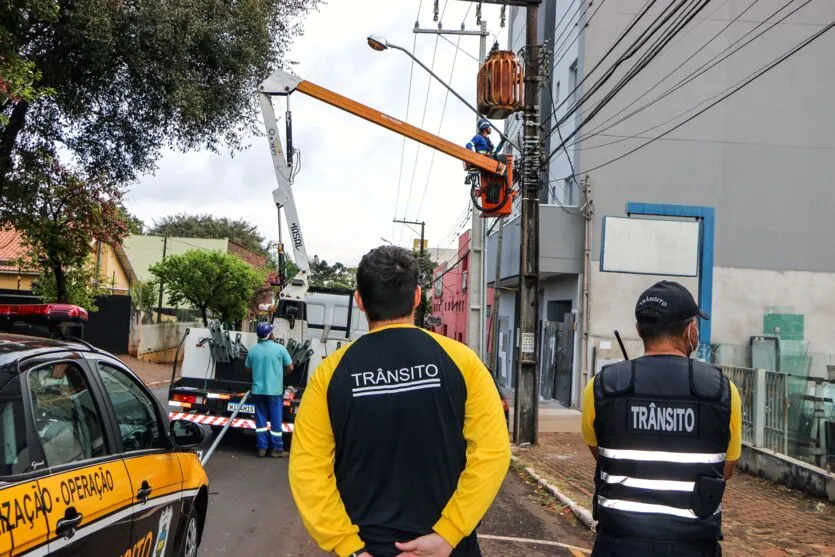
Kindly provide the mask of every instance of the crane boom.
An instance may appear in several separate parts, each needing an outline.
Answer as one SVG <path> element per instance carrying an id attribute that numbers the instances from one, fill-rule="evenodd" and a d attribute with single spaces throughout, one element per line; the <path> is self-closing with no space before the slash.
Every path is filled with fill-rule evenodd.
<path id="1" fill-rule="evenodd" d="M 510 213 L 512 200 L 515 194 L 512 187 L 512 159 L 510 155 L 494 158 L 479 154 L 377 110 L 284 71 L 277 70 L 259 85 L 259 98 L 278 185 L 272 196 L 279 211 L 279 235 L 281 230 L 280 209 L 284 209 L 288 222 L 294 253 L 294 258 L 301 271 L 281 290 L 277 315 L 289 321 L 291 330 L 297 316 L 304 320 L 310 265 L 303 238 L 291 185 L 292 179 L 292 165 L 288 163 L 282 147 L 271 96 L 287 96 L 297 91 L 430 147 L 462 161 L 469 172 L 467 183 L 471 183 L 471 196 L 478 209 L 491 216 L 505 216 Z M 279 255 L 283 256 L 283 244 L 279 241 Z M 470 179 L 477 174 L 475 182 Z"/>
<path id="2" fill-rule="evenodd" d="M 501 176 L 506 175 L 506 165 L 495 159 L 474 152 L 405 122 L 313 83 L 278 69 L 260 85 L 261 94 L 285 96 L 297 91 L 414 140 L 462 161 L 482 171 Z"/>

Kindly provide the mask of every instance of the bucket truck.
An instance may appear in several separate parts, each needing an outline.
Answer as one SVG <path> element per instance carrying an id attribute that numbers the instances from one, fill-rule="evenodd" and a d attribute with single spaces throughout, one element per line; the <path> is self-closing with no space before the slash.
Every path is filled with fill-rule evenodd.
<path id="1" fill-rule="evenodd" d="M 281 426 L 287 443 L 293 428 L 293 422 L 308 376 L 329 354 L 367 332 L 368 326 L 364 315 L 354 304 L 352 292 L 317 289 L 309 287 L 310 265 L 292 189 L 294 172 L 291 117 L 290 110 L 286 112 L 287 157 L 280 138 L 272 97 L 289 95 L 298 92 L 319 100 L 463 161 L 472 200 L 483 216 L 502 217 L 510 214 L 514 195 L 511 155 L 491 157 L 479 154 L 348 98 L 279 69 L 260 84 L 258 95 L 278 187 L 273 192 L 273 199 L 278 211 L 279 239 L 279 261 L 285 258 L 281 217 L 282 209 L 287 223 L 294 260 L 300 271 L 281 289 L 273 321 L 275 338 L 289 349 L 296 365 L 293 373 L 285 379 L 284 422 Z M 214 426 L 254 429 L 254 405 L 239 403 L 251 385 L 251 378 L 244 368 L 246 349 L 257 341 L 255 333 L 235 333 L 235 339 L 214 324 L 210 329 L 193 329 L 186 332 L 177 351 L 183 351 L 183 364 L 178 378 L 176 360 L 169 392 L 170 418 L 189 420 Z"/>

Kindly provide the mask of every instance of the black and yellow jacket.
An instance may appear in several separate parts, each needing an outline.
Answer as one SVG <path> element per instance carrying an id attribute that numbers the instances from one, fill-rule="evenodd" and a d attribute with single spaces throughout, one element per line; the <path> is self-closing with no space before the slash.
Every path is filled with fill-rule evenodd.
<path id="1" fill-rule="evenodd" d="M 396 554 L 394 541 L 406 541 L 435 531 L 454 547 L 471 535 L 498 492 L 509 465 L 510 446 L 499 394 L 490 374 L 474 352 L 459 342 L 405 324 L 379 328 L 330 356 L 313 374 L 303 396 L 295 424 L 289 471 L 292 493 L 306 528 L 323 549 L 345 556 L 365 546 L 372 555 Z"/>

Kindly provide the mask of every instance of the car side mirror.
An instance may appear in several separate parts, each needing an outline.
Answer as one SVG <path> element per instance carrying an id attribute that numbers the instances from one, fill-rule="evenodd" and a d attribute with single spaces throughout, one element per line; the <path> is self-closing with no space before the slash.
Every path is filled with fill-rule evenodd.
<path id="1" fill-rule="evenodd" d="M 208 427 L 186 420 L 173 420 L 170 424 L 171 437 L 177 449 L 194 449 L 200 447 L 211 436 L 208 432 Z"/>

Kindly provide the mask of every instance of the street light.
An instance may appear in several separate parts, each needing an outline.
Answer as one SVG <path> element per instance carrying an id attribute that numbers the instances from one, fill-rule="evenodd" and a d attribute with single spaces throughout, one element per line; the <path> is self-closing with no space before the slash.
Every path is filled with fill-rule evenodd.
<path id="1" fill-rule="evenodd" d="M 389 49 L 394 49 L 402 51 L 425 70 L 478 116 L 482 117 L 478 110 L 474 107 L 436 74 L 416 57 L 407 49 L 392 43 L 382 36 L 372 34 L 367 37 L 367 42 L 370 48 L 376 51 L 383 51 Z M 521 153 L 521 149 L 516 145 L 500 130 L 488 119 L 484 118 L 493 130 L 497 132 L 502 141 L 507 143 Z"/>
<path id="2" fill-rule="evenodd" d="M 369 35 L 367 39 L 369 46 L 373 49 L 377 51 L 382 51 L 388 49 L 389 45 L 386 39 L 380 36 L 376 35 Z"/>
<path id="3" fill-rule="evenodd" d="M 394 244 L 390 241 L 383 237 L 380 237 L 381 240 L 388 244 L 393 246 Z"/>

